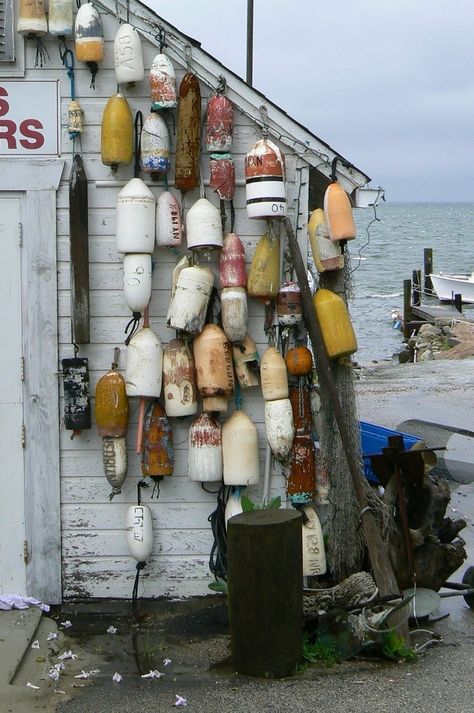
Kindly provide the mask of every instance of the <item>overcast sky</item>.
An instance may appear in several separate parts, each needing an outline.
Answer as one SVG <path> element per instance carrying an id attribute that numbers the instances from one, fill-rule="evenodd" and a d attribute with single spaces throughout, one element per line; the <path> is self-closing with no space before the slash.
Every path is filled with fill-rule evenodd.
<path id="1" fill-rule="evenodd" d="M 474 0 L 339 0 L 322 3 L 317 0 L 254 0 L 254 86 L 315 134 L 372 177 L 372 185 L 385 187 L 387 201 L 474 201 Z M 239 75 L 245 77 L 247 0 L 144 0 L 162 17 L 201 43 L 202 47 Z"/>

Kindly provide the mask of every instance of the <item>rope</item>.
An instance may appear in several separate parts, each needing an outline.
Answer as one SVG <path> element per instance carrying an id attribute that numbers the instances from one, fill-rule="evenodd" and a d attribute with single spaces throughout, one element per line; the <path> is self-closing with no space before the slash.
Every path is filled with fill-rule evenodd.
<path id="1" fill-rule="evenodd" d="M 217 496 L 217 507 L 208 518 L 208 522 L 210 522 L 214 540 L 211 550 L 209 560 L 209 568 L 216 580 L 220 579 L 226 581 L 227 579 L 227 539 L 225 519 L 225 510 L 230 490 L 228 486 L 222 485 Z"/>
<path id="2" fill-rule="evenodd" d="M 135 615 L 137 609 L 138 587 L 139 583 L 140 571 L 145 568 L 147 562 L 138 562 L 136 566 L 136 574 L 133 587 L 132 594 L 132 607 Z"/>
<path id="3" fill-rule="evenodd" d="M 141 158 L 141 138 L 143 127 L 143 115 L 141 111 L 137 111 L 134 124 L 134 138 L 135 150 L 134 173 L 135 178 L 139 177 L 141 169 L 140 156 Z"/>
<path id="4" fill-rule="evenodd" d="M 133 316 L 127 324 L 123 332 L 128 335 L 127 336 L 124 343 L 128 346 L 131 340 L 134 335 L 138 330 L 141 317 L 141 314 L 138 312 L 133 312 Z"/>

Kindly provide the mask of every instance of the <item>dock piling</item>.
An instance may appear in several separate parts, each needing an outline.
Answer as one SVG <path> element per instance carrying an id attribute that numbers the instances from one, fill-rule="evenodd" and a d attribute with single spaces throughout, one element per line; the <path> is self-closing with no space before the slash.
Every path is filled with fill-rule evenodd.
<path id="1" fill-rule="evenodd" d="M 424 291 L 428 294 L 432 294 L 433 287 L 430 275 L 433 271 L 433 252 L 432 248 L 424 248 Z"/>

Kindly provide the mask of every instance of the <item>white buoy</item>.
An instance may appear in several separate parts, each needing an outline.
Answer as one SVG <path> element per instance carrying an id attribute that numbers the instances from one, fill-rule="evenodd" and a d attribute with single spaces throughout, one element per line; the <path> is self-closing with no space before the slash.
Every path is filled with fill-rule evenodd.
<path id="1" fill-rule="evenodd" d="M 127 542 L 131 555 L 139 562 L 147 562 L 151 554 L 153 546 L 153 538 L 152 519 L 151 512 L 148 506 L 144 505 L 132 505 L 127 508 L 126 523 L 126 536 Z"/>
<path id="2" fill-rule="evenodd" d="M 265 401 L 269 401 L 288 398 L 289 393 L 288 384 L 288 376 L 285 362 L 279 351 L 274 347 L 268 347 L 262 357 L 260 367 L 262 394 Z"/>
<path id="3" fill-rule="evenodd" d="M 188 249 L 192 250 L 197 249 L 213 249 L 222 248 L 223 241 L 221 217 L 218 209 L 208 200 L 204 198 L 200 198 L 191 207 L 187 213 L 186 218 L 186 236 Z"/>
<path id="4" fill-rule="evenodd" d="M 103 437 L 103 462 L 104 472 L 108 482 L 111 485 L 113 494 L 120 494 L 122 485 L 127 474 L 128 464 L 126 437 Z"/>
<path id="5" fill-rule="evenodd" d="M 153 112 L 145 116 L 141 137 L 141 165 L 143 173 L 161 173 L 166 174 L 170 169 L 170 143 L 168 129 L 164 119 L 159 113 Z"/>
<path id="6" fill-rule="evenodd" d="M 118 194 L 116 210 L 116 244 L 118 253 L 147 253 L 152 254 L 155 246 L 155 196 L 141 178 L 131 178 Z"/>
<path id="7" fill-rule="evenodd" d="M 124 256 L 123 265 L 124 274 L 123 277 L 124 294 L 125 300 L 130 310 L 141 314 L 150 302 L 152 287 L 152 264 L 151 255 L 146 253 L 132 253 Z"/>
<path id="8" fill-rule="evenodd" d="M 49 0 L 48 25 L 48 31 L 51 36 L 58 37 L 67 37 L 72 35 L 74 30 L 73 0 Z"/>
<path id="9" fill-rule="evenodd" d="M 214 281 L 214 275 L 210 269 L 197 266 L 184 268 L 180 270 L 174 292 L 172 296 L 167 315 L 167 326 L 177 330 L 181 330 L 191 334 L 199 334 L 203 328 Z"/>
<path id="10" fill-rule="evenodd" d="M 142 46 L 139 33 L 133 26 L 127 23 L 120 24 L 114 39 L 114 61 L 116 77 L 119 84 L 132 84 L 144 80 L 144 66 Z"/>
<path id="11" fill-rule="evenodd" d="M 258 434 L 256 427 L 248 416 L 241 410 L 237 410 L 225 423 L 222 430 L 223 464 L 223 480 L 226 485 L 240 485 L 245 486 L 257 484 L 260 476 Z"/>
<path id="12" fill-rule="evenodd" d="M 86 62 L 98 62 L 104 59 L 104 45 L 103 26 L 99 11 L 90 1 L 81 5 L 77 12 L 75 22 L 75 52 L 77 61 Z"/>
<path id="13" fill-rule="evenodd" d="M 197 417 L 192 423 L 189 431 L 188 446 L 188 475 L 191 481 L 205 482 L 222 481 L 223 470 L 222 449 L 222 427 L 215 417 L 205 412 Z"/>
<path id="14" fill-rule="evenodd" d="M 182 243 L 182 223 L 181 219 L 180 206 L 174 195 L 169 191 L 164 191 L 159 197 L 157 202 L 156 217 L 156 242 L 157 246 L 177 247 Z"/>
<path id="15" fill-rule="evenodd" d="M 186 342 L 181 339 L 174 339 L 165 346 L 163 354 L 163 390 L 165 411 L 168 417 L 181 417 L 193 415 L 197 412 L 198 400 L 198 393 L 195 375 L 195 368 L 193 356 Z"/>
<path id="16" fill-rule="evenodd" d="M 32 34 L 38 36 L 43 36 L 47 34 L 48 30 L 48 25 L 45 11 L 44 0 L 20 0 L 19 5 L 16 29 L 19 34 L 26 35 Z"/>
<path id="17" fill-rule="evenodd" d="M 242 342 L 246 335 L 247 331 L 248 314 L 247 295 L 245 288 L 241 287 L 231 287 L 227 288 L 223 288 L 220 293 L 221 311 L 222 326 L 224 331 L 230 342 L 234 343 L 238 343 Z"/>
<path id="18" fill-rule="evenodd" d="M 288 398 L 270 401 L 266 401 L 264 406 L 265 414 L 265 426 L 266 436 L 272 452 L 278 460 L 283 460 L 289 455 L 293 441 L 295 433 L 291 403 Z"/>
<path id="19" fill-rule="evenodd" d="M 249 218 L 280 218 L 286 216 L 285 172 L 284 161 L 281 151 L 274 143 L 267 139 L 260 139 L 245 156 L 245 169 L 247 213 Z"/>
<path id="20" fill-rule="evenodd" d="M 125 371 L 126 391 L 128 396 L 137 396 L 149 398 L 158 398 L 161 392 L 162 380 L 162 368 L 163 354 L 160 340 L 149 327 L 144 327 L 131 338 L 127 348 L 126 373 Z"/>
<path id="21" fill-rule="evenodd" d="M 158 53 L 153 60 L 150 69 L 149 78 L 150 82 L 151 106 L 152 110 L 156 111 L 176 108 L 178 104 L 177 95 L 175 71 L 172 63 L 168 57 L 162 53 Z"/>
<path id="22" fill-rule="evenodd" d="M 319 518 L 313 507 L 305 505 L 302 509 L 306 516 L 307 520 L 302 526 L 302 542 L 303 564 L 303 576 L 312 576 L 325 574 L 327 567 L 324 543 L 323 534 Z"/>

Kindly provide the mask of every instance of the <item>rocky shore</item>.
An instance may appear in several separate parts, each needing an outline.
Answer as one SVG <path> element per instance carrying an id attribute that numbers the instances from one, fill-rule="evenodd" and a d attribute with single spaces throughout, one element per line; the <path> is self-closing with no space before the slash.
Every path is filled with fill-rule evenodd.
<path id="1" fill-rule="evenodd" d="M 434 325 L 426 323 L 422 325 L 416 335 L 409 338 L 404 349 L 398 355 L 400 363 L 413 362 L 417 363 L 436 360 L 463 359 L 474 355 L 474 324 L 469 322 L 458 322 L 453 325 L 450 321 L 440 319 L 435 321 Z"/>

